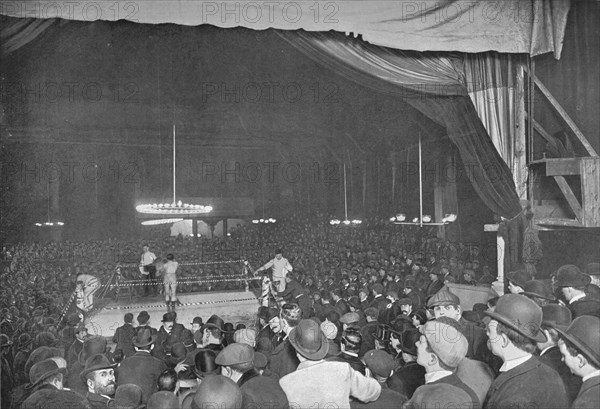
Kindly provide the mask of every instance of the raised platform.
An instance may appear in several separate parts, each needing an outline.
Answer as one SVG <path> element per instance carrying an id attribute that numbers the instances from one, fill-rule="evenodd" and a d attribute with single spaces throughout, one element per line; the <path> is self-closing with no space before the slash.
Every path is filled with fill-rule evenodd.
<path id="1" fill-rule="evenodd" d="M 230 322 L 234 324 L 242 323 L 246 325 L 253 324 L 259 305 L 256 295 L 249 291 L 223 291 L 219 292 L 185 293 L 177 295 L 182 304 L 174 308 L 177 313 L 177 322 L 182 324 L 187 328 L 191 328 L 191 322 L 195 316 L 201 316 L 205 322 L 213 313 L 219 316 L 226 322 Z M 150 316 L 149 325 L 158 329 L 161 325 L 162 315 L 168 311 L 163 296 L 134 298 L 131 303 L 123 297 L 116 301 L 109 299 L 97 300 L 99 309 L 93 312 L 91 316 L 85 319 L 89 334 L 100 335 L 111 339 L 116 329 L 124 323 L 123 316 L 129 312 L 134 313 L 134 324 L 138 324 L 135 319 L 139 313 L 144 310 L 148 312 Z"/>

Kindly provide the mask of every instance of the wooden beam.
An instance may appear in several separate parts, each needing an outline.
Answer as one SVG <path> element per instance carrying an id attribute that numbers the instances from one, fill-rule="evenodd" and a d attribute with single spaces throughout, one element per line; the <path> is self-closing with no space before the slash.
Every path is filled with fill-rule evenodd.
<path id="1" fill-rule="evenodd" d="M 582 208 L 579 202 L 575 196 L 572 190 L 568 184 L 563 176 L 553 176 L 560 189 L 563 194 L 575 215 L 578 221 L 582 220 L 583 213 Z"/>
<path id="2" fill-rule="evenodd" d="M 578 220 L 569 219 L 547 218 L 538 219 L 534 222 L 539 225 L 555 226 L 568 227 L 584 227 Z"/>
<path id="3" fill-rule="evenodd" d="M 535 75 L 534 78 L 535 84 L 542 93 L 555 109 L 559 114 L 588 152 L 591 156 L 598 157 L 597 153 L 590 143 L 567 113 L 544 85 Z"/>
<path id="4" fill-rule="evenodd" d="M 582 158 L 581 163 L 581 178 L 583 217 L 582 221 L 585 227 L 600 227 L 600 159 L 596 158 Z"/>
<path id="5" fill-rule="evenodd" d="M 540 124 L 532 117 L 527 116 L 529 117 L 527 118 L 532 121 L 534 130 L 538 132 L 544 139 L 554 147 L 556 151 L 559 151 L 558 145 L 555 138 L 546 131 L 541 124 Z"/>

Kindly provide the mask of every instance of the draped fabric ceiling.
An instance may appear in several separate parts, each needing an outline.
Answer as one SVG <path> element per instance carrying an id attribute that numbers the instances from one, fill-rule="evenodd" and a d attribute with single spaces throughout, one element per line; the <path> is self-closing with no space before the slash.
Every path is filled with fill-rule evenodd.
<path id="1" fill-rule="evenodd" d="M 470 180 L 483 201 L 495 213 L 509 219 L 517 218 L 522 212 L 515 184 L 521 189 L 522 181 L 520 176 L 515 179 L 514 148 L 510 118 L 515 110 L 508 102 L 510 95 L 505 96 L 499 105 L 497 98 L 490 101 L 489 95 L 507 94 L 500 67 L 510 58 L 507 54 L 523 53 L 533 56 L 553 51 L 555 58 L 560 58 L 566 21 L 570 3 L 562 0 L 468 1 L 443 0 L 418 2 L 362 1 L 318 2 L 222 2 L 171 0 L 159 1 L 115 2 L 111 0 L 63 4 L 47 1 L 3 3 L 1 13 L 11 17 L 36 18 L 18 22 L 2 30 L 2 53 L 9 53 L 38 36 L 52 20 L 37 20 L 57 17 L 74 20 L 127 20 L 142 23 L 172 23 L 184 25 L 211 24 L 220 27 L 243 27 L 255 29 L 305 30 L 301 31 L 282 31 L 283 37 L 311 58 L 349 79 L 385 93 L 399 95 L 411 105 L 439 124 L 445 126 L 450 138 L 458 148 Z M 340 32 L 359 34 L 363 41 L 355 41 Z"/>
<path id="2" fill-rule="evenodd" d="M 147 0 L 125 1 L 103 0 L 68 2 L 57 2 L 52 0 L 16 1 L 2 2 L 0 13 L 11 17 L 44 19 L 55 18 L 86 21 L 105 20 L 114 21 L 122 19 L 134 22 L 151 24 L 170 23 L 185 25 L 209 24 L 223 28 L 242 27 L 259 30 L 268 29 L 350 32 L 362 36 L 363 40 L 376 45 L 398 49 L 422 51 L 457 51 L 471 53 L 494 51 L 505 53 L 526 53 L 533 56 L 553 51 L 556 58 L 560 58 L 569 0 L 508 0 L 486 1 L 459 0 L 393 1 L 226 1 L 174 0 Z"/>

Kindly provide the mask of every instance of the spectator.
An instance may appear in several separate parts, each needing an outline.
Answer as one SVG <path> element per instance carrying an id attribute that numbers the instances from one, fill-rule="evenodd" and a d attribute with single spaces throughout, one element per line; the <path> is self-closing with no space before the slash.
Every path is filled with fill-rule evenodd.
<path id="1" fill-rule="evenodd" d="M 115 385 L 114 366 L 104 354 L 97 354 L 87 358 L 84 369 L 81 373 L 81 377 L 85 379 L 88 389 L 86 397 L 93 409 L 105 408 L 110 405 L 114 404 Z"/>
<path id="2" fill-rule="evenodd" d="M 255 353 L 250 345 L 239 343 L 235 343 L 224 348 L 217 357 L 215 362 L 222 367 L 222 374 L 236 383 L 240 387 L 243 397 L 243 408 L 261 408 L 265 407 L 274 408 L 288 408 L 288 402 L 285 394 L 276 380 L 261 375 L 255 368 Z"/>
<path id="3" fill-rule="evenodd" d="M 480 404 L 478 397 L 473 390 L 462 382 L 458 376 L 454 373 L 460 362 L 466 355 L 468 347 L 468 341 L 460 331 L 450 325 L 435 321 L 430 321 L 424 325 L 423 331 L 417 344 L 417 363 L 425 368 L 425 385 L 418 387 L 406 407 L 423 407 L 427 408 L 438 407 L 447 407 L 451 405 L 467 408 L 477 408 Z M 441 401 L 439 395 L 443 395 Z"/>
<path id="4" fill-rule="evenodd" d="M 365 364 L 368 369 L 369 375 L 379 382 L 381 389 L 381 393 L 379 397 L 376 401 L 368 403 L 364 403 L 354 400 L 351 401 L 350 405 L 351 409 L 366 408 L 389 409 L 401 407 L 407 401 L 407 397 L 389 388 L 387 382 L 390 377 L 394 372 L 395 364 L 393 357 L 383 350 L 371 350 L 366 353 L 364 357 Z"/>
<path id="5" fill-rule="evenodd" d="M 290 402 L 301 407 L 324 407 L 328 405 L 340 407 L 348 407 L 351 396 L 367 403 L 378 399 L 382 388 L 376 380 L 368 378 L 351 368 L 347 363 L 323 361 L 327 353 L 328 346 L 325 336 L 313 320 L 302 320 L 289 334 L 289 340 L 296 352 L 300 364 L 297 370 L 281 378 L 280 383 Z"/>
<path id="6" fill-rule="evenodd" d="M 483 405 L 484 408 L 507 408 L 525 405 L 529 407 L 563 408 L 568 406 L 567 394 L 561 378 L 554 370 L 540 362 L 533 354 L 536 348 L 536 342 L 546 342 L 546 336 L 539 330 L 542 323 L 542 309 L 531 300 L 524 296 L 515 294 L 507 294 L 498 299 L 494 312 L 485 312 L 491 319 L 487 325 L 487 334 L 490 341 L 490 348 L 493 354 L 500 357 L 504 362 L 500 370 L 501 374 L 495 379 L 490 388 Z"/>
<path id="7" fill-rule="evenodd" d="M 560 335 L 559 347 L 565 363 L 575 375 L 582 378 L 583 383 L 578 395 L 572 405 L 573 408 L 597 408 L 600 404 L 600 340 L 598 336 L 600 332 L 600 319 L 595 316 L 584 316 L 576 318 L 566 330 L 556 328 Z"/>
<path id="8" fill-rule="evenodd" d="M 112 340 L 116 345 L 116 349 L 121 349 L 126 357 L 132 356 L 135 352 L 135 350 L 132 341 L 135 335 L 135 330 L 132 324 L 133 320 L 133 313 L 126 313 L 124 316 L 124 325 L 117 328 L 114 335 Z"/>

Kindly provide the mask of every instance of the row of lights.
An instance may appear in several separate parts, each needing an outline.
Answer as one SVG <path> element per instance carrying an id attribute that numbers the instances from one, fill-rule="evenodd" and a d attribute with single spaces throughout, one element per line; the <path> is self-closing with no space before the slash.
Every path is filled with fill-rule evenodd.
<path id="1" fill-rule="evenodd" d="M 208 213 L 213 210 L 212 206 L 197 205 L 184 203 L 181 200 L 176 203 L 152 204 L 144 204 L 136 206 L 136 210 L 140 213 L 147 214 L 191 214 Z"/>
<path id="2" fill-rule="evenodd" d="M 272 218 L 266 219 L 262 219 L 253 219 L 252 222 L 254 224 L 271 224 L 276 223 L 276 219 Z"/>
<path id="3" fill-rule="evenodd" d="M 457 218 L 457 214 L 446 214 L 442 219 L 441 223 L 445 224 L 454 222 Z M 390 218 L 390 222 L 406 222 L 406 214 L 400 213 L 395 216 Z M 423 223 L 431 223 L 433 218 L 429 215 L 423 215 L 422 218 Z M 419 217 L 412 218 L 412 223 L 420 223 Z"/>
<path id="4" fill-rule="evenodd" d="M 362 222 L 363 221 L 358 219 L 350 220 L 346 219 L 346 220 L 341 221 L 338 219 L 333 219 L 329 221 L 330 225 L 341 225 L 339 224 L 348 225 L 360 225 Z"/>
<path id="5" fill-rule="evenodd" d="M 51 227 L 58 226 L 62 226 L 65 224 L 62 222 L 45 222 L 43 223 L 35 223 L 35 226 L 42 227 Z"/>

